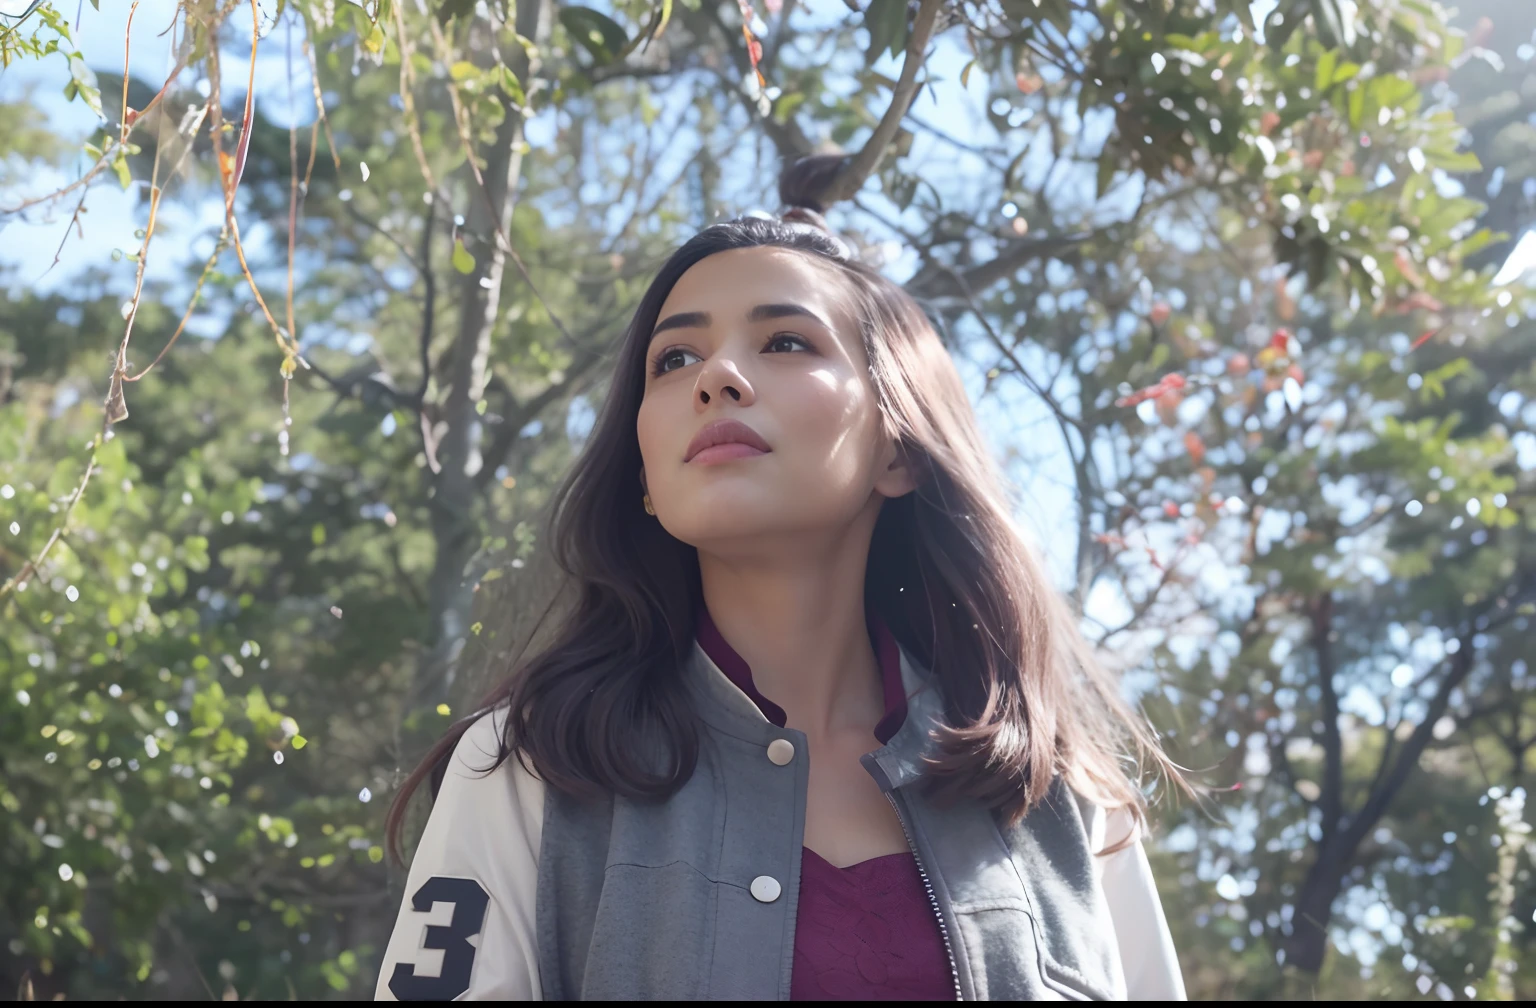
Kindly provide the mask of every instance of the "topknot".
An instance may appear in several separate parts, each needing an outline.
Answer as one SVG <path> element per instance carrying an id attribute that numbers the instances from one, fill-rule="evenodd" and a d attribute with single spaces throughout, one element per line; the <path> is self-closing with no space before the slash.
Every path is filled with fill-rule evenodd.
<path id="1" fill-rule="evenodd" d="M 824 233 L 834 241 L 842 258 L 853 259 L 853 249 L 833 231 L 823 215 L 826 208 L 828 191 L 843 167 L 851 159 L 845 154 L 820 154 L 800 158 L 784 167 L 779 179 L 779 194 L 783 209 L 779 216 L 786 223 L 806 226 Z"/>
<path id="2" fill-rule="evenodd" d="M 781 203 L 789 211 L 809 211 L 813 217 L 805 221 L 823 228 L 827 226 L 820 216 L 826 210 L 828 190 L 849 158 L 842 154 L 822 154 L 803 157 L 786 166 L 779 177 L 779 194 Z M 786 212 L 783 219 L 791 219 Z"/>

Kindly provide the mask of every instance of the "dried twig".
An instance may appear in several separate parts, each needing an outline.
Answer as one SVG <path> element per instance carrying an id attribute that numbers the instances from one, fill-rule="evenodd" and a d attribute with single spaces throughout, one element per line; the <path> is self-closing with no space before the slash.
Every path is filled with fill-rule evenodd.
<path id="1" fill-rule="evenodd" d="M 69 517 L 85 491 L 95 470 L 99 450 L 105 439 L 106 432 L 102 429 L 91 442 L 91 449 L 83 475 L 61 512 L 58 523 L 37 556 L 29 560 L 10 578 L 0 585 L 0 600 L 4 598 L 23 585 L 37 572 L 53 547 L 63 536 Z"/>

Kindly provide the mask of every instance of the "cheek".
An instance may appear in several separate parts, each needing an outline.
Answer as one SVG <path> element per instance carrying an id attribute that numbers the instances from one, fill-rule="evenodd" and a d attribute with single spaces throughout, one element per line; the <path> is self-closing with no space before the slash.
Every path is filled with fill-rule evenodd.
<path id="1" fill-rule="evenodd" d="M 811 371 L 798 385 L 796 393 L 786 405 L 790 406 L 788 419 L 806 445 L 817 447 L 810 455 L 819 464 L 834 467 L 846 476 L 863 467 L 872 450 L 879 427 L 878 410 L 870 389 L 855 378 L 831 369 Z"/>
<path id="2" fill-rule="evenodd" d="M 664 403 L 655 395 L 647 395 L 642 401 L 637 417 L 636 426 L 637 439 L 643 463 L 651 469 L 659 468 L 660 459 L 665 451 L 665 440 L 666 424 Z"/>

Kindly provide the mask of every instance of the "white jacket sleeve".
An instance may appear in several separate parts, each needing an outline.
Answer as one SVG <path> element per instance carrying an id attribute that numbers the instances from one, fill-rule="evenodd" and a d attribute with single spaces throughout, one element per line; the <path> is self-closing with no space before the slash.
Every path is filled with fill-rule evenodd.
<path id="1" fill-rule="evenodd" d="M 1099 816 L 1093 840 L 1095 851 L 1111 846 L 1134 832 L 1133 840 L 1123 849 L 1097 859 L 1119 949 L 1129 1000 L 1188 1000 L 1177 957 L 1139 829 L 1129 810 L 1120 810 Z"/>
<path id="2" fill-rule="evenodd" d="M 376 988 L 376 1000 L 536 1000 L 540 998 L 535 927 L 538 862 L 543 816 L 544 785 L 512 757 L 488 775 L 484 770 L 493 764 L 506 712 L 499 709 L 473 724 L 456 746 L 409 871 L 403 903 L 387 947 Z"/>

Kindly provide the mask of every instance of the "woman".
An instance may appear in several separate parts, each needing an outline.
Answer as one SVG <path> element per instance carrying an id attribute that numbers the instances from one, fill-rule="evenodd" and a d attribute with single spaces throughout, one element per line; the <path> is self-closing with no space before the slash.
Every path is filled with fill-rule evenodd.
<path id="1" fill-rule="evenodd" d="M 626 331 L 606 404 L 555 506 L 554 549 L 576 592 L 552 644 L 489 696 L 480 714 L 457 724 L 407 781 L 390 813 L 393 837 L 414 787 L 431 777 L 436 796 L 377 987 L 380 999 L 1040 999 L 1183 998 L 1182 982 L 1139 836 L 1143 798 L 1119 763 L 1133 752 L 1178 775 L 1093 661 L 1070 616 L 1014 528 L 956 370 L 916 303 L 889 280 L 851 260 L 804 187 L 829 173 L 825 160 L 804 160 L 781 179 L 784 219 L 744 218 L 707 228 L 667 260 Z"/>

